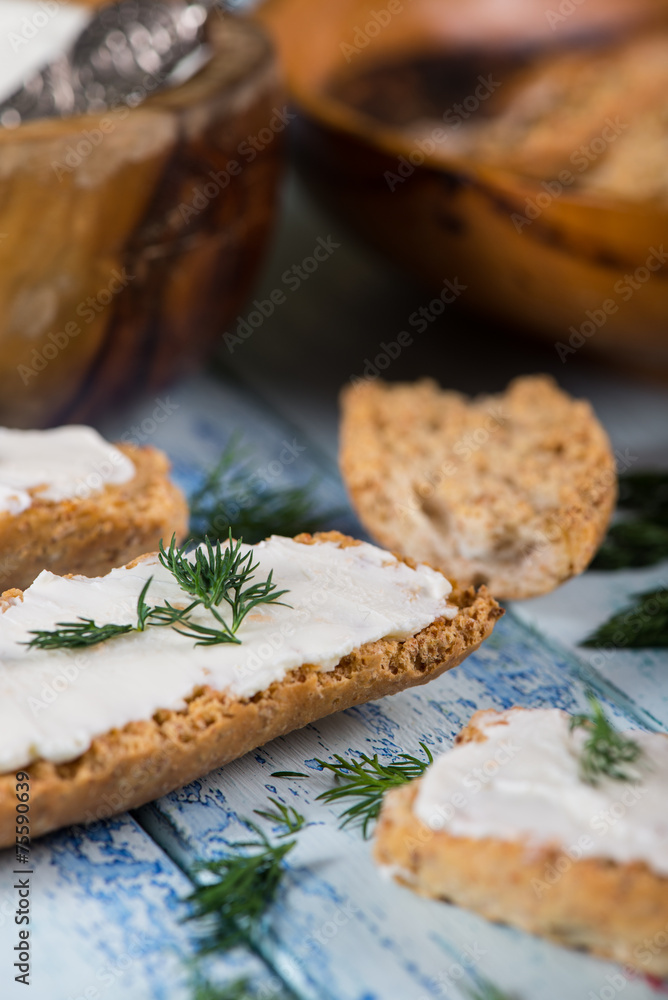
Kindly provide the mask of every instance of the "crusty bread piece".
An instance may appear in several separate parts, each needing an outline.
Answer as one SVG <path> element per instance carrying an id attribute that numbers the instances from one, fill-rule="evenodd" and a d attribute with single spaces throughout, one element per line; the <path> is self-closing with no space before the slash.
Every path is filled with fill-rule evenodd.
<path id="1" fill-rule="evenodd" d="M 453 836 L 443 830 L 433 831 L 416 817 L 413 808 L 420 784 L 420 779 L 386 794 L 375 835 L 374 858 L 381 865 L 388 866 L 397 880 L 420 894 L 472 909 L 491 921 L 510 924 L 567 946 L 586 950 L 661 977 L 668 976 L 668 948 L 665 941 L 668 924 L 668 879 L 655 874 L 644 862 L 621 864 L 605 858 L 582 858 L 560 868 L 564 853 L 552 844 L 540 850 L 518 842 L 488 838 L 476 839 Z M 458 736 L 456 742 L 485 739 L 475 720 L 489 712 L 476 713 Z M 559 876 L 546 885 L 546 871 L 557 869 Z M 536 891 L 536 885 L 545 887 L 545 891 Z"/>
<path id="2" fill-rule="evenodd" d="M 458 664 L 481 644 L 503 612 L 483 587 L 476 593 L 472 589 L 452 591 L 447 601 L 461 609 L 454 619 L 439 618 L 408 640 L 382 640 L 365 644 L 342 659 L 332 671 L 321 672 L 308 663 L 292 671 L 280 682 L 248 699 L 238 699 L 205 686 L 193 692 L 184 711 L 159 711 L 150 719 L 135 722 L 97 738 L 82 756 L 62 765 L 40 760 L 29 766 L 31 792 L 31 829 L 34 837 L 71 823 L 86 823 L 141 805 L 187 783 L 269 741 L 331 713 L 429 681 Z M 15 812 L 15 775 L 0 775 L 0 848 L 14 842 Z M 342 547 L 359 543 L 335 531 L 316 535 L 299 535 L 296 540 L 308 544 L 335 540 Z M 2 595 L 2 610 L 22 595 L 14 591 Z"/>
<path id="3" fill-rule="evenodd" d="M 18 515 L 0 512 L 0 582 L 6 588 L 26 589 L 44 568 L 60 575 L 68 573 L 92 576 L 104 575 L 112 569 L 157 546 L 161 538 L 169 540 L 174 532 L 180 542 L 188 531 L 188 506 L 182 493 L 168 478 L 169 462 L 164 453 L 152 447 L 139 447 L 118 443 L 117 448 L 134 463 L 137 474 L 125 484 L 106 484 L 103 490 L 86 497 L 57 502 L 42 499 L 34 490 L 32 506 Z"/>
<path id="4" fill-rule="evenodd" d="M 606 435 L 587 402 L 570 398 L 547 375 L 514 379 L 503 394 L 470 400 L 459 393 L 444 391 L 428 378 L 413 384 L 387 384 L 377 380 L 358 383 L 342 392 L 340 468 L 361 521 L 379 544 L 441 568 L 447 577 L 463 586 L 485 584 L 496 598 L 517 599 L 545 593 L 586 568 L 604 536 L 616 499 L 615 461 Z"/>

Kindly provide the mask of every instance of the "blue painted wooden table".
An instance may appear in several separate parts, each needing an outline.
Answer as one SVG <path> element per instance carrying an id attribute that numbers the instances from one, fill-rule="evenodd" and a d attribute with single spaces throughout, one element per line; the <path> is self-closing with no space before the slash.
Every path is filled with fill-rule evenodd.
<path id="1" fill-rule="evenodd" d="M 313 761 L 337 753 L 368 752 L 390 759 L 400 751 L 417 752 L 421 740 L 437 751 L 446 747 L 477 707 L 556 706 L 571 710 L 584 706 L 586 688 L 593 688 L 620 724 L 656 730 L 668 727 L 668 657 L 652 651 L 619 651 L 603 657 L 576 644 L 634 591 L 668 580 L 667 565 L 648 570 L 612 574 L 588 573 L 549 596 L 513 607 L 478 653 L 429 685 L 327 718 L 279 740 L 137 811 L 80 830 L 59 832 L 35 844 L 32 883 L 32 982 L 29 988 L 13 982 L 16 898 L 13 853 L 0 854 L 0 997 L 4 1000 L 184 1000 L 193 996 L 190 964 L 195 948 L 195 928 L 183 922 L 194 860 L 216 858 L 247 831 L 243 821 L 272 794 L 304 814 L 308 823 L 289 859 L 288 874 L 252 948 L 209 959 L 205 973 L 218 985 L 249 977 L 251 995 L 266 1000 L 287 996 L 304 1000 L 462 1000 L 482 975 L 520 1000 L 605 1000 L 622 991 L 626 1000 L 649 1000 L 655 989 L 641 977 L 627 981 L 616 965 L 557 947 L 515 930 L 490 924 L 468 912 L 417 897 L 383 877 L 370 860 L 370 846 L 355 828 L 340 829 L 336 812 L 315 799 L 331 782 Z M 257 482 L 305 481 L 317 474 L 322 501 L 343 510 L 335 526 L 361 535 L 336 470 L 336 385 L 361 369 L 377 332 L 363 340 L 371 302 L 375 325 L 388 336 L 401 325 L 401 302 L 419 292 L 391 289 L 373 261 L 351 244 L 321 286 L 318 277 L 241 352 L 224 357 L 226 371 L 195 377 L 106 418 L 99 426 L 108 436 L 162 446 L 174 461 L 174 476 L 187 491 L 197 486 L 202 468 L 213 463 L 230 434 L 240 428 L 257 456 Z M 574 367 L 565 380 L 593 397 L 617 445 L 634 449 L 639 465 L 668 460 L 664 447 L 668 407 L 663 393 Z M 259 298 L 276 285 L 286 260 L 296 260 L 317 234 L 328 234 L 330 223 L 307 205 L 268 265 Z M 333 298 L 343 288 L 350 297 L 334 365 L 331 335 L 318 339 L 313 331 L 332 324 L 322 296 Z M 431 350 L 427 342 L 391 376 L 434 370 L 420 350 Z M 308 779 L 280 780 L 270 777 L 275 770 L 305 771 Z M 388 298 L 398 318 L 388 329 Z M 300 338 L 308 326 L 312 337 L 308 350 Z M 521 368 L 545 368 L 529 356 Z M 468 387 L 460 369 L 452 383 Z M 446 383 L 448 365 L 435 373 Z M 511 374 L 519 362 L 503 360 Z"/>

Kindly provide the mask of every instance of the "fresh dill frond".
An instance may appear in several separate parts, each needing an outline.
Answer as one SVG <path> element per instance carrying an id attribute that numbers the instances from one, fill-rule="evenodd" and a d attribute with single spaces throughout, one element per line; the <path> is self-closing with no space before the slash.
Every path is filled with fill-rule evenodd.
<path id="1" fill-rule="evenodd" d="M 340 814 L 343 826 L 352 823 L 361 824 L 363 836 L 367 837 L 369 824 L 378 817 L 385 792 L 391 788 L 400 786 L 420 776 L 433 761 L 433 757 L 428 747 L 420 743 L 426 759 L 422 760 L 408 754 L 401 754 L 388 764 L 382 763 L 377 754 L 372 757 L 361 753 L 358 759 L 348 759 L 336 753 L 332 762 L 315 759 L 319 766 L 334 773 L 338 782 L 335 787 L 322 793 L 318 798 L 329 804 L 351 799 L 357 800 Z"/>
<path id="2" fill-rule="evenodd" d="M 215 880 L 199 884 L 186 900 L 193 907 L 189 919 L 211 918 L 214 926 L 200 942 L 200 952 L 226 951 L 238 945 L 251 943 L 257 935 L 262 917 L 275 898 L 285 870 L 283 861 L 296 844 L 296 839 L 273 844 L 254 823 L 246 821 L 257 839 L 231 844 L 229 855 L 214 861 L 201 863 L 195 866 L 195 871 L 206 872 Z M 296 833 L 304 824 L 303 816 L 297 820 L 292 817 L 290 833 Z"/>
<path id="3" fill-rule="evenodd" d="M 195 982 L 192 996 L 192 1000 L 258 1000 L 250 990 L 250 982 L 248 978 L 239 978 L 222 987 L 217 987 L 199 976 Z"/>
<path id="4" fill-rule="evenodd" d="M 149 577 L 141 591 L 137 603 L 137 623 L 134 628 L 138 631 L 143 631 L 149 621 L 152 609 L 146 602 L 146 596 L 153 579 L 153 577 Z"/>
<path id="5" fill-rule="evenodd" d="M 648 471 L 620 476 L 618 506 L 628 514 L 628 518 L 612 525 L 592 564 L 592 568 L 606 570 L 653 565 L 668 557 L 668 473 Z"/>
<path id="6" fill-rule="evenodd" d="M 635 595 L 632 603 L 614 615 L 580 643 L 586 647 L 604 647 L 610 645 L 620 648 L 668 648 L 668 590 L 660 588 Z"/>
<path id="7" fill-rule="evenodd" d="M 191 1000 L 296 1000 L 292 993 L 288 994 L 283 984 L 277 979 L 272 983 L 262 982 L 256 989 L 248 977 L 241 977 L 223 986 L 215 986 L 198 971 L 193 983 Z"/>
<path id="8" fill-rule="evenodd" d="M 269 797 L 269 802 L 273 805 L 274 809 L 254 810 L 256 814 L 264 818 L 277 825 L 281 825 L 286 828 L 285 832 L 278 835 L 282 837 L 291 835 L 297 832 L 304 826 L 305 820 L 304 816 L 292 807 L 284 805 L 274 798 Z"/>
<path id="9" fill-rule="evenodd" d="M 193 640 L 196 646 L 211 646 L 221 644 L 241 644 L 241 641 L 221 617 L 219 623 L 220 627 L 207 626 L 187 620 L 180 623 L 183 627 L 174 626 L 174 630 L 181 635 Z"/>
<path id="10" fill-rule="evenodd" d="M 131 625 L 119 625 L 115 624 L 97 625 L 93 619 L 80 618 L 77 622 L 57 622 L 55 630 L 35 630 L 28 633 L 35 638 L 24 644 L 29 648 L 36 648 L 41 650 L 72 649 L 92 646 L 135 630 L 135 626 Z"/>
<path id="11" fill-rule="evenodd" d="M 90 646 L 133 631 L 143 631 L 150 626 L 169 626 L 179 633 L 195 640 L 196 645 L 242 642 L 236 634 L 245 617 L 258 605 L 284 603 L 279 600 L 288 590 L 278 590 L 271 570 L 265 581 L 252 582 L 259 563 L 253 563 L 252 551 L 242 552 L 242 540 L 234 541 L 230 538 L 224 550 L 218 540 L 214 546 L 207 538 L 205 549 L 197 549 L 192 560 L 187 557 L 188 543 L 178 548 L 173 535 L 168 550 L 160 540 L 159 561 L 172 575 L 182 590 L 194 599 L 184 608 L 176 608 L 168 602 L 154 606 L 147 604 L 146 597 L 153 578 L 147 580 L 138 598 L 136 626 L 110 624 L 99 626 L 91 619 L 57 623 L 57 629 L 29 632 L 34 638 L 25 646 L 47 650 Z M 192 621 L 191 612 L 201 605 L 210 612 L 216 623 L 212 627 Z M 224 602 L 231 610 L 231 623 L 227 623 L 217 609 Z"/>
<path id="12" fill-rule="evenodd" d="M 217 462 L 208 472 L 203 483 L 190 498 L 191 518 L 190 529 L 194 541 L 200 542 L 207 538 L 227 538 L 229 531 L 236 537 L 243 537 L 247 543 L 253 544 L 273 534 L 291 537 L 301 532 L 312 532 L 325 527 L 340 512 L 332 509 L 320 511 L 317 496 L 317 478 L 313 478 L 303 485 L 252 487 L 248 484 L 256 482 L 259 462 L 250 449 L 242 446 L 239 434 L 232 436 Z"/>
<path id="13" fill-rule="evenodd" d="M 610 570 L 650 566 L 668 558 L 668 527 L 643 518 L 643 520 L 622 521 L 611 526 L 605 539 L 591 565 L 592 569 Z"/>
<path id="14" fill-rule="evenodd" d="M 162 539 L 159 544 L 159 561 L 173 576 L 182 590 L 194 597 L 198 603 L 209 609 L 220 604 L 228 587 L 243 573 L 240 556 L 241 541 L 234 544 L 230 534 L 228 547 L 222 549 L 219 540 L 214 547 L 208 538 L 204 539 L 205 549 L 196 549 L 192 558 L 188 558 L 188 545 L 176 546 L 176 537 L 172 534 L 169 549 L 165 550 Z M 253 558 L 249 551 L 243 561 L 249 563 Z"/>
<path id="15" fill-rule="evenodd" d="M 193 607 L 199 604 L 211 612 L 219 624 L 220 628 L 196 624 L 186 618 L 182 620 L 190 631 L 176 628 L 180 633 L 195 639 L 197 645 L 210 645 L 226 642 L 240 642 L 236 634 L 245 617 L 259 604 L 283 604 L 279 599 L 286 594 L 288 590 L 277 590 L 272 570 L 264 582 L 250 583 L 260 563 L 253 561 L 253 551 L 242 552 L 242 540 L 234 541 L 230 531 L 227 546 L 222 548 L 219 539 L 213 544 L 207 537 L 204 548 L 195 549 L 194 558 L 188 558 L 185 546 L 177 547 L 174 535 L 167 551 L 160 542 L 159 560 L 169 570 L 183 590 L 194 598 Z M 231 608 L 232 620 L 229 626 L 216 609 L 224 602 Z"/>
<path id="16" fill-rule="evenodd" d="M 616 730 L 608 720 L 600 703 L 593 695 L 589 694 L 588 699 L 591 709 L 590 714 L 582 713 L 573 715 L 570 720 L 570 732 L 581 727 L 589 734 L 580 752 L 579 765 L 581 780 L 595 787 L 604 776 L 620 781 L 632 781 L 635 777 L 635 771 L 629 771 L 629 765 L 637 763 L 642 756 L 642 750 L 638 743 Z"/>
<path id="17" fill-rule="evenodd" d="M 151 610 L 144 600 L 153 578 L 149 578 L 140 593 L 137 604 L 137 624 L 120 625 L 111 623 L 104 625 L 97 625 L 93 619 L 80 618 L 75 622 L 58 622 L 55 630 L 39 630 L 28 632 L 34 637 L 29 643 L 22 643 L 29 648 L 37 648 L 43 650 L 82 648 L 95 645 L 134 631 L 144 631 Z"/>

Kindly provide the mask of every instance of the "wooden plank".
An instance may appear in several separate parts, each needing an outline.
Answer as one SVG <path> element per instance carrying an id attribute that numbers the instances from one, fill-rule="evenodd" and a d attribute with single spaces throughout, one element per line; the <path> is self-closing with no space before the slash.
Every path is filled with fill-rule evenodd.
<path id="1" fill-rule="evenodd" d="M 282 486 L 309 483 L 315 476 L 320 481 L 314 498 L 325 510 L 335 509 L 343 512 L 329 526 L 361 534 L 361 529 L 349 506 L 344 488 L 337 470 L 331 460 L 312 439 L 307 429 L 297 428 L 237 381 L 220 374 L 189 378 L 159 397 L 150 396 L 138 401 L 122 415 L 109 416 L 97 426 L 108 439 L 155 446 L 164 450 L 173 462 L 173 479 L 189 494 L 200 484 L 204 470 L 213 466 L 232 437 L 240 434 L 242 446 L 247 446 L 252 456 L 248 469 L 251 484 L 249 492 L 257 495 Z M 158 410 L 161 419 L 153 419 Z"/>
<path id="2" fill-rule="evenodd" d="M 193 956 L 194 930 L 181 922 L 187 910 L 181 901 L 193 884 L 127 814 L 80 829 L 66 830 L 33 843 L 30 865 L 17 865 L 13 850 L 0 851 L 0 994 L 4 1000 L 28 997 L 41 1000 L 188 1000 L 193 995 L 187 963 Z M 13 979 L 19 972 L 13 968 L 19 928 L 13 920 L 18 898 L 16 880 L 30 878 L 31 929 L 30 948 L 32 956 L 29 989 Z M 220 982 L 247 976 L 260 988 L 275 994 L 276 977 L 255 957 L 241 950 L 210 963 L 210 977 Z"/>
<path id="3" fill-rule="evenodd" d="M 610 978 L 620 974 L 618 966 L 559 948 L 515 930 L 494 926 L 462 910 L 419 898 L 383 878 L 371 862 L 368 845 L 354 829 L 339 830 L 335 811 L 314 800 L 331 782 L 313 761 L 336 753 L 373 752 L 389 758 L 401 750 L 416 752 L 421 740 L 437 749 L 451 744 L 454 735 L 477 707 L 556 706 L 571 710 L 584 704 L 584 686 L 570 657 L 545 648 L 531 631 L 509 615 L 499 625 L 492 639 L 460 667 L 420 689 L 341 713 L 278 740 L 140 811 L 140 820 L 171 856 L 187 867 L 197 857 L 217 858 L 243 833 L 243 820 L 271 794 L 302 811 L 310 822 L 290 859 L 289 874 L 257 944 L 264 956 L 285 977 L 299 997 L 322 1000 L 413 1000 L 441 996 L 461 997 L 461 981 L 471 982 L 470 955 L 477 956 L 474 969 L 528 1000 L 599 996 Z M 652 996 L 650 987 L 639 981 L 624 983 L 625 996 L 638 1000 Z M 280 780 L 270 777 L 274 770 L 301 770 L 310 774 L 307 780 Z M 620 723 L 638 724 L 609 702 L 608 708 Z"/>
<path id="4" fill-rule="evenodd" d="M 609 572 L 590 571 L 564 585 L 550 595 L 513 604 L 514 613 L 541 633 L 568 648 L 582 665 L 583 677 L 590 671 L 593 686 L 600 688 L 601 682 L 613 685 L 635 703 L 661 729 L 668 727 L 668 649 L 591 649 L 577 645 L 614 614 L 632 602 L 633 595 L 649 590 L 668 587 L 668 562 L 652 568 Z"/>

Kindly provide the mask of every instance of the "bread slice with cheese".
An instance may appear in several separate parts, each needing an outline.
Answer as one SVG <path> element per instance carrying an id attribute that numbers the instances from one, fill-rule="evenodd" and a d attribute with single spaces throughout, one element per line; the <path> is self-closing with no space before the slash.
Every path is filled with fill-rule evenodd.
<path id="1" fill-rule="evenodd" d="M 665 804 L 668 787 L 668 738 L 664 734 L 632 732 L 643 752 L 627 782 L 604 777 L 593 787 L 580 778 L 579 758 L 586 736 L 583 730 L 570 731 L 568 714 L 558 711 L 512 709 L 504 712 L 478 711 L 456 739 L 454 748 L 436 759 L 421 778 L 386 795 L 375 837 L 374 856 L 400 882 L 421 894 L 474 910 L 491 921 L 507 923 L 570 947 L 584 949 L 660 977 L 668 976 L 668 843 Z"/>
<path id="2" fill-rule="evenodd" d="M 111 445 L 91 428 L 74 426 L 42 431 L 29 431 L 0 428 L 0 583 L 3 589 L 28 587 L 43 568 L 58 574 L 71 573 L 98 576 L 156 547 L 161 538 L 182 540 L 188 530 L 188 507 L 183 493 L 169 480 L 169 462 L 165 454 L 153 447 L 138 447 L 128 444 Z"/>
<path id="3" fill-rule="evenodd" d="M 30 589 L 5 593 L 0 621 L 0 847 L 14 842 L 15 772 L 26 769 L 30 776 L 31 830 L 35 836 L 68 824 L 89 822 L 146 803 L 283 734 L 333 712 L 428 682 L 458 664 L 488 636 L 502 611 L 484 588 L 453 589 L 440 573 L 334 532 L 290 539 L 275 536 L 249 549 L 259 565 L 255 579 L 265 579 L 271 570 L 276 587 L 287 590 L 281 604 L 257 606 L 238 629 L 239 644 L 202 646 L 170 627 L 152 627 L 80 650 L 49 651 L 22 646 L 35 630 L 53 630 L 58 623 L 87 618 L 98 625 L 136 622 L 137 596 L 151 577 L 147 599 L 181 607 L 191 600 L 153 554 L 95 580 L 41 575 Z M 199 626 L 215 624 L 209 611 L 200 609 Z"/>
<path id="4" fill-rule="evenodd" d="M 389 384 L 376 380 L 357 383 L 342 393 L 340 467 L 353 504 L 364 526 L 379 544 L 437 566 L 462 585 L 486 584 L 496 598 L 525 598 L 544 593 L 587 568 L 603 537 L 616 500 L 615 462 L 608 438 L 587 401 L 571 399 L 547 375 L 516 378 L 502 394 L 470 399 L 455 391 L 443 391 L 430 378 L 411 384 Z"/>

